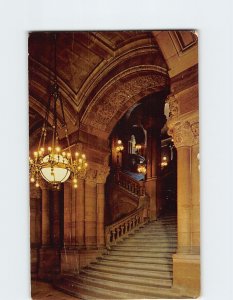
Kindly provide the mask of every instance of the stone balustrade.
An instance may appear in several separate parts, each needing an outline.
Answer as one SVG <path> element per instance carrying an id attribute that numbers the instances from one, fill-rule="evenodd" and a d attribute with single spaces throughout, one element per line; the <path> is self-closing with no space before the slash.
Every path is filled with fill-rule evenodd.
<path id="1" fill-rule="evenodd" d="M 127 236 L 129 234 L 134 232 L 141 225 L 145 223 L 146 223 L 146 219 L 144 216 L 145 207 L 143 206 L 138 209 L 131 214 L 124 218 L 116 222 L 111 225 L 105 227 L 105 239 L 107 248 L 111 247 L 110 246 L 115 244 L 123 238 Z"/>
<path id="2" fill-rule="evenodd" d="M 141 196 L 145 196 L 145 186 L 144 181 L 138 181 L 132 178 L 126 174 L 120 171 L 119 170 L 115 176 L 115 183 L 129 192 L 139 197 Z"/>

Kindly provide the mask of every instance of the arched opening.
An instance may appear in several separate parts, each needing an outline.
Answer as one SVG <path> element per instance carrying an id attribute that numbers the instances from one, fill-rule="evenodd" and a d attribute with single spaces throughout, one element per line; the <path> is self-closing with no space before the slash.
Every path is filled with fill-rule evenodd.
<path id="1" fill-rule="evenodd" d="M 109 139 L 109 144 L 111 148 L 111 153 L 109 161 L 110 173 L 106 185 L 106 193 L 105 224 L 107 225 L 116 221 L 137 209 L 141 206 L 140 197 L 137 197 L 136 192 L 132 191 L 132 184 L 145 186 L 145 194 L 148 198 L 148 207 L 149 213 L 148 218 L 152 220 L 169 212 L 176 213 L 177 190 L 176 186 L 177 174 L 177 167 L 176 152 L 172 138 L 167 134 L 166 118 L 164 114 L 165 100 L 167 94 L 165 90 L 161 92 L 153 93 L 143 98 L 127 111 L 112 130 Z"/>

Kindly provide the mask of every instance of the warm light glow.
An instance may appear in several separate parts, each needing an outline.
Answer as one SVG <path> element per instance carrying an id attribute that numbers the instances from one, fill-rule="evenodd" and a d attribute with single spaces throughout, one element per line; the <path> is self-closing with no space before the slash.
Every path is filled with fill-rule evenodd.
<path id="1" fill-rule="evenodd" d="M 140 150 L 142 147 L 142 145 L 140 144 L 136 144 L 135 148 L 138 150 Z"/>
<path id="2" fill-rule="evenodd" d="M 138 172 L 144 174 L 146 174 L 147 170 L 146 171 L 146 166 L 144 165 L 139 165 L 137 169 Z"/>
<path id="3" fill-rule="evenodd" d="M 118 146 L 116 146 L 116 151 L 119 152 L 123 151 L 124 149 L 124 147 L 121 140 L 118 140 L 117 142 Z"/>
<path id="4" fill-rule="evenodd" d="M 55 153 L 52 157 L 53 162 L 51 165 L 51 157 L 50 155 L 46 155 L 42 160 L 42 167 L 40 171 L 42 176 L 46 181 L 51 183 L 53 184 L 65 182 L 68 179 L 70 175 L 70 170 L 68 164 L 68 160 L 62 156 Z"/>

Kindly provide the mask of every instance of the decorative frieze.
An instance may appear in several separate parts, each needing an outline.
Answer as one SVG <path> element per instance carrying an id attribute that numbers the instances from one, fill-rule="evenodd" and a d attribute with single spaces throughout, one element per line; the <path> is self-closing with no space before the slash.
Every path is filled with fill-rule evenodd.
<path id="1" fill-rule="evenodd" d="M 168 122 L 168 127 L 169 129 L 168 134 L 172 136 L 174 141 L 175 146 L 176 148 L 184 146 L 192 146 L 199 143 L 199 124 L 197 116 L 196 118 L 189 118 L 181 120 L 174 122 Z"/>
<path id="2" fill-rule="evenodd" d="M 97 100 L 95 105 L 93 106 L 92 111 L 96 113 L 93 114 L 91 119 L 85 120 L 85 124 L 88 120 L 88 124 L 96 128 L 104 131 L 112 119 L 122 108 L 127 102 L 127 106 L 130 107 L 137 101 L 136 96 L 143 93 L 147 94 L 146 91 L 160 91 L 161 87 L 165 87 L 167 83 L 167 77 L 163 74 L 154 73 L 156 74 L 147 74 L 139 76 L 127 81 L 122 79 L 122 81 L 111 93 L 108 89 L 103 96 Z"/>

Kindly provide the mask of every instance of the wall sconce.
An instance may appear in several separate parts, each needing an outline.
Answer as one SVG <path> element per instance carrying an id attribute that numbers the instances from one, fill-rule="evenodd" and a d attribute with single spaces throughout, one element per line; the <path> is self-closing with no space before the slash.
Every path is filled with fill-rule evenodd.
<path id="1" fill-rule="evenodd" d="M 137 169 L 138 172 L 144 174 L 145 175 L 147 171 L 146 168 L 146 166 L 144 165 L 139 165 Z"/>
<path id="2" fill-rule="evenodd" d="M 124 147 L 121 140 L 118 140 L 117 143 L 116 149 L 117 153 L 118 153 L 124 150 Z"/>
<path id="3" fill-rule="evenodd" d="M 166 155 L 165 157 L 164 155 L 162 159 L 161 166 L 162 168 L 166 167 L 168 164 Z"/>

